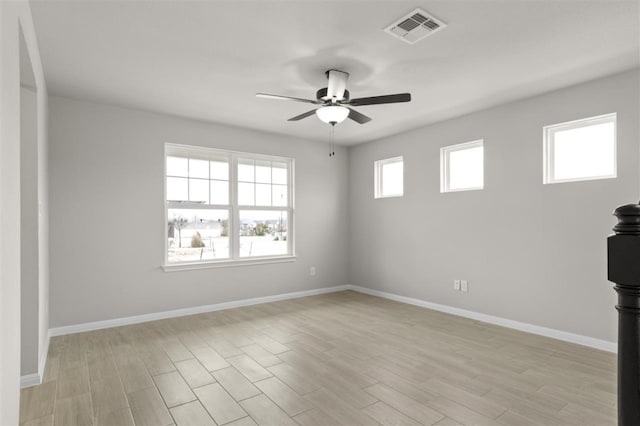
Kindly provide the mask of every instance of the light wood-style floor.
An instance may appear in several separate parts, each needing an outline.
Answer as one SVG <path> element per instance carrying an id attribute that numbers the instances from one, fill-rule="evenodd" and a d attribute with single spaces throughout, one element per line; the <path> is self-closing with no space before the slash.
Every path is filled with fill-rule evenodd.
<path id="1" fill-rule="evenodd" d="M 24 389 L 21 396 L 21 424 L 26 425 L 289 425 L 495 425 L 613 425 L 616 421 L 616 392 L 615 359 L 613 354 L 348 291 L 52 338 L 43 385 Z"/>

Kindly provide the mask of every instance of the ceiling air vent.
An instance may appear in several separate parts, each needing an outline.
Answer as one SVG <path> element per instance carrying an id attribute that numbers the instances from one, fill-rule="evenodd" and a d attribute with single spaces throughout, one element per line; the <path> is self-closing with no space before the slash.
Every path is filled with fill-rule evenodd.
<path id="1" fill-rule="evenodd" d="M 416 9 L 398 20 L 385 29 L 385 32 L 410 44 L 413 44 L 422 39 L 446 27 L 446 23 L 443 22 L 420 9 Z"/>

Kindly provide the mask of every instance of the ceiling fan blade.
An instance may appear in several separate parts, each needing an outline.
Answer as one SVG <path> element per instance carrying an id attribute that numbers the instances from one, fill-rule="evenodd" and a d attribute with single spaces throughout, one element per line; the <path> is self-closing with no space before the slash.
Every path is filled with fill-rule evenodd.
<path id="1" fill-rule="evenodd" d="M 331 70 L 327 71 L 328 80 L 327 95 L 330 100 L 334 98 L 339 101 L 344 100 L 344 94 L 349 76 L 349 74 L 345 72 L 337 70 Z"/>
<path id="2" fill-rule="evenodd" d="M 283 100 L 290 101 L 294 101 L 307 103 L 318 104 L 322 103 L 321 101 L 305 99 L 301 98 L 291 97 L 287 96 L 277 95 L 262 93 L 256 93 L 256 97 L 268 99 Z"/>
<path id="3" fill-rule="evenodd" d="M 289 119 L 287 120 L 290 121 L 298 121 L 300 120 L 308 117 L 315 114 L 316 110 L 314 109 Z"/>
<path id="4" fill-rule="evenodd" d="M 355 121 L 360 124 L 364 124 L 372 120 L 371 118 L 367 116 L 362 114 L 355 110 L 350 108 L 347 109 L 349 109 L 349 113 L 348 118 L 353 119 L 351 120 Z"/>
<path id="5" fill-rule="evenodd" d="M 379 96 L 360 98 L 353 99 L 347 104 L 354 106 L 358 106 L 380 104 L 407 102 L 411 101 L 411 93 L 403 93 L 401 94 L 396 94 Z"/>

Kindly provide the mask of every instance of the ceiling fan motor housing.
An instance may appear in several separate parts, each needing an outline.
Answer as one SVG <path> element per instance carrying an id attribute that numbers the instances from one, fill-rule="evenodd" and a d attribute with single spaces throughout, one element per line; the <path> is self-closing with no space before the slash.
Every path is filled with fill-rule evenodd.
<path id="1" fill-rule="evenodd" d="M 326 101 L 331 100 L 327 95 L 328 88 L 326 87 L 318 90 L 317 89 L 316 96 L 317 100 Z M 339 100 L 341 102 L 348 102 L 350 98 L 349 92 L 350 91 L 346 90 L 344 92 L 343 99 Z"/>

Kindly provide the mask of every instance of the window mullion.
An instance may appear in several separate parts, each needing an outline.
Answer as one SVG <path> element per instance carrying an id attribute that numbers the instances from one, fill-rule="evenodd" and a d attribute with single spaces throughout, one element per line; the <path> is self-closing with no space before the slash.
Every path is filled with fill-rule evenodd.
<path id="1" fill-rule="evenodd" d="M 208 195 L 207 193 L 208 204 L 210 205 L 212 204 L 211 193 L 212 186 L 211 185 L 211 161 L 209 160 L 207 160 L 207 168 L 208 172 L 207 176 L 208 186 Z"/>
<path id="2" fill-rule="evenodd" d="M 169 204 L 167 201 L 167 188 L 168 184 L 167 175 L 167 169 L 168 155 L 166 146 L 165 145 L 164 166 L 164 207 L 164 261 L 165 265 L 168 264 L 168 233 L 169 229 L 168 218 L 168 212 Z"/>
<path id="3" fill-rule="evenodd" d="M 251 210 L 256 211 L 277 211 L 286 210 L 288 206 L 260 206 L 262 205 L 255 206 L 243 205 L 238 207 L 240 208 L 238 209 L 249 211 Z"/>
<path id="4" fill-rule="evenodd" d="M 188 156 L 187 159 L 187 200 L 190 201 L 191 201 L 190 194 L 190 185 L 191 181 L 190 177 L 190 170 L 191 156 Z"/>
<path id="5" fill-rule="evenodd" d="M 229 175 L 230 201 L 231 217 L 230 236 L 230 243 L 231 259 L 239 259 L 239 248 L 240 244 L 239 237 L 240 226 L 239 219 L 238 194 L 238 159 L 236 155 L 232 155 L 230 159 Z"/>

